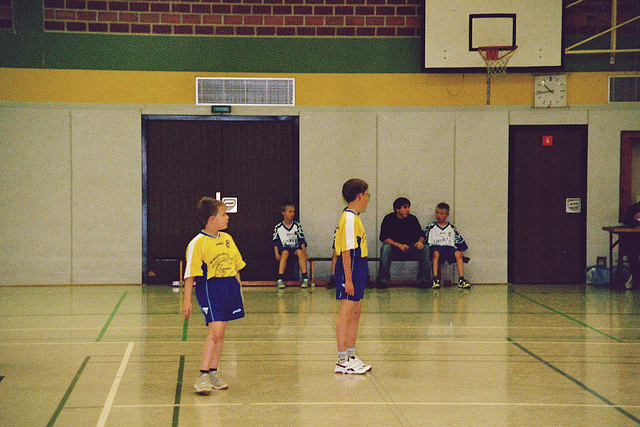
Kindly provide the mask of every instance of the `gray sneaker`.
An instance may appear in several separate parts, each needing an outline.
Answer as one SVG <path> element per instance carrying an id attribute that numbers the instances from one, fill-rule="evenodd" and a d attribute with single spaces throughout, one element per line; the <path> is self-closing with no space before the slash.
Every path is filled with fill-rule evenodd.
<path id="1" fill-rule="evenodd" d="M 277 288 L 279 289 L 283 289 L 285 288 L 285 284 L 283 280 L 282 279 L 278 279 L 277 282 Z"/>
<path id="2" fill-rule="evenodd" d="M 218 371 L 210 371 L 209 374 L 210 381 L 212 385 L 213 388 L 217 390 L 226 389 L 228 388 L 228 384 L 223 381 L 220 377 Z"/>
<path id="3" fill-rule="evenodd" d="M 207 373 L 201 373 L 197 378 L 195 382 L 194 386 L 196 393 L 200 394 L 207 395 L 213 390 L 213 387 L 210 379 L 210 375 Z"/>
<path id="4" fill-rule="evenodd" d="M 308 286 L 308 282 L 309 284 L 308 278 L 307 280 L 306 278 L 302 280 L 301 284 L 301 288 L 307 288 Z"/>

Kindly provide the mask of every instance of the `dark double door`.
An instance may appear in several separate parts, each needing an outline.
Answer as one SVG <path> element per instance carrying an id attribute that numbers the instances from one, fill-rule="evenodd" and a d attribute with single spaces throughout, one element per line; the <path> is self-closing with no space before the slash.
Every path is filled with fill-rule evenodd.
<path id="1" fill-rule="evenodd" d="M 586 235 L 586 214 L 587 126 L 580 125 L 510 126 L 509 159 L 509 211 L 508 274 L 510 283 L 525 284 L 583 284 L 585 279 Z"/>
<path id="2" fill-rule="evenodd" d="M 143 243 L 145 268 L 142 280 L 146 283 L 164 283 L 177 279 L 177 260 L 184 259 L 186 246 L 202 227 L 195 216 L 195 207 L 201 196 L 237 197 L 237 213 L 231 213 L 227 231 L 232 235 L 247 263 L 241 274 L 243 280 L 273 280 L 275 264 L 271 242 L 273 226 L 282 219 L 279 206 L 284 201 L 298 202 L 298 122 L 296 117 L 237 117 L 201 116 L 191 117 L 145 116 L 143 120 L 144 172 L 144 223 L 146 228 Z"/>

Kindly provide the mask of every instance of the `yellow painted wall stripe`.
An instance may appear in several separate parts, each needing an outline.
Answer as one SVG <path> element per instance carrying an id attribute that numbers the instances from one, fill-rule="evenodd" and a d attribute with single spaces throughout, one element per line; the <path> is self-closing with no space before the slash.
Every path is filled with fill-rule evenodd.
<path id="1" fill-rule="evenodd" d="M 486 75 L 481 73 L 463 74 L 329 74 L 217 73 L 95 70 L 69 70 L 0 68 L 0 101 L 14 102 L 105 103 L 195 104 L 195 77 L 283 77 L 296 79 L 296 104 L 300 106 L 462 106 L 486 105 Z M 606 104 L 608 100 L 608 78 L 611 73 L 601 72 L 568 73 L 568 105 L 593 104 Z M 532 105 L 534 75 L 527 73 L 517 73 L 495 78 L 491 84 L 491 105 Z M 640 75 L 637 71 L 615 75 Z"/>

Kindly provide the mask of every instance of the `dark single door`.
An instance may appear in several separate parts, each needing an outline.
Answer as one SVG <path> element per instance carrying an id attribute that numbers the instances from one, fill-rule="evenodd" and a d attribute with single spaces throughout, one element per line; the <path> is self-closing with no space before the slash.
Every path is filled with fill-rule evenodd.
<path id="1" fill-rule="evenodd" d="M 202 228 L 195 215 L 195 207 L 201 196 L 237 197 L 237 213 L 230 213 L 228 232 L 232 235 L 247 263 L 241 274 L 243 280 L 274 280 L 276 265 L 271 244 L 273 226 L 282 219 L 279 206 L 284 201 L 298 202 L 298 123 L 295 117 L 244 118 L 240 117 L 181 117 L 147 116 L 143 119 L 144 159 L 144 221 L 146 230 L 143 240 L 145 268 L 143 282 L 148 283 L 165 283 L 178 279 L 178 260 L 184 259 L 187 244 Z"/>
<path id="2" fill-rule="evenodd" d="M 573 284 L 584 283 L 585 278 L 586 234 L 586 207 L 587 126 L 577 125 L 558 125 L 536 126 L 511 126 L 509 145 L 509 213 L 508 268 L 509 282 L 520 284 Z"/>
<path id="3" fill-rule="evenodd" d="M 635 203 L 634 194 L 638 194 L 640 187 L 640 182 L 636 183 L 633 182 L 633 171 L 638 169 L 637 161 L 634 163 L 634 150 L 640 149 L 640 132 L 634 131 L 623 131 L 621 135 L 621 149 L 620 172 L 620 194 L 619 217 L 619 222 L 623 221 L 630 206 Z"/>

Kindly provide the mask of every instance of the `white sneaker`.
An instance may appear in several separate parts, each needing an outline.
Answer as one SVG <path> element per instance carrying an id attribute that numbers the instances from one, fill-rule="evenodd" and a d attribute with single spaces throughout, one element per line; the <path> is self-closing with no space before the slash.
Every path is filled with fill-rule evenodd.
<path id="1" fill-rule="evenodd" d="M 370 371 L 372 368 L 372 366 L 365 363 L 356 356 L 355 355 L 348 358 L 353 361 L 357 366 L 359 366 L 363 367 L 366 371 Z"/>
<path id="2" fill-rule="evenodd" d="M 625 284 L 625 288 L 628 290 L 632 289 L 633 285 L 633 276 L 629 276 L 629 278 Z"/>
<path id="3" fill-rule="evenodd" d="M 470 282 L 463 278 L 460 278 L 458 282 L 458 287 L 460 288 L 467 289 L 471 287 L 471 286 Z"/>
<path id="4" fill-rule="evenodd" d="M 216 389 L 217 390 L 226 389 L 228 388 L 228 384 L 223 381 L 220 377 L 218 371 L 212 371 L 214 372 L 209 372 L 209 376 L 212 387 Z"/>
<path id="5" fill-rule="evenodd" d="M 196 393 L 201 394 L 207 395 L 212 392 L 213 388 L 210 378 L 209 373 L 201 373 L 197 378 L 195 382 L 194 386 Z"/>
<path id="6" fill-rule="evenodd" d="M 301 288 L 307 288 L 308 286 L 308 278 L 307 280 L 306 278 L 302 280 L 301 284 Z"/>
<path id="7" fill-rule="evenodd" d="M 277 288 L 279 289 L 283 289 L 285 288 L 285 284 L 283 280 L 282 279 L 278 279 L 277 282 Z"/>
<path id="8" fill-rule="evenodd" d="M 353 359 L 349 358 L 343 361 L 339 360 L 336 363 L 334 370 L 335 373 L 352 374 L 362 374 L 366 373 L 366 369 L 362 366 L 358 365 Z"/>

